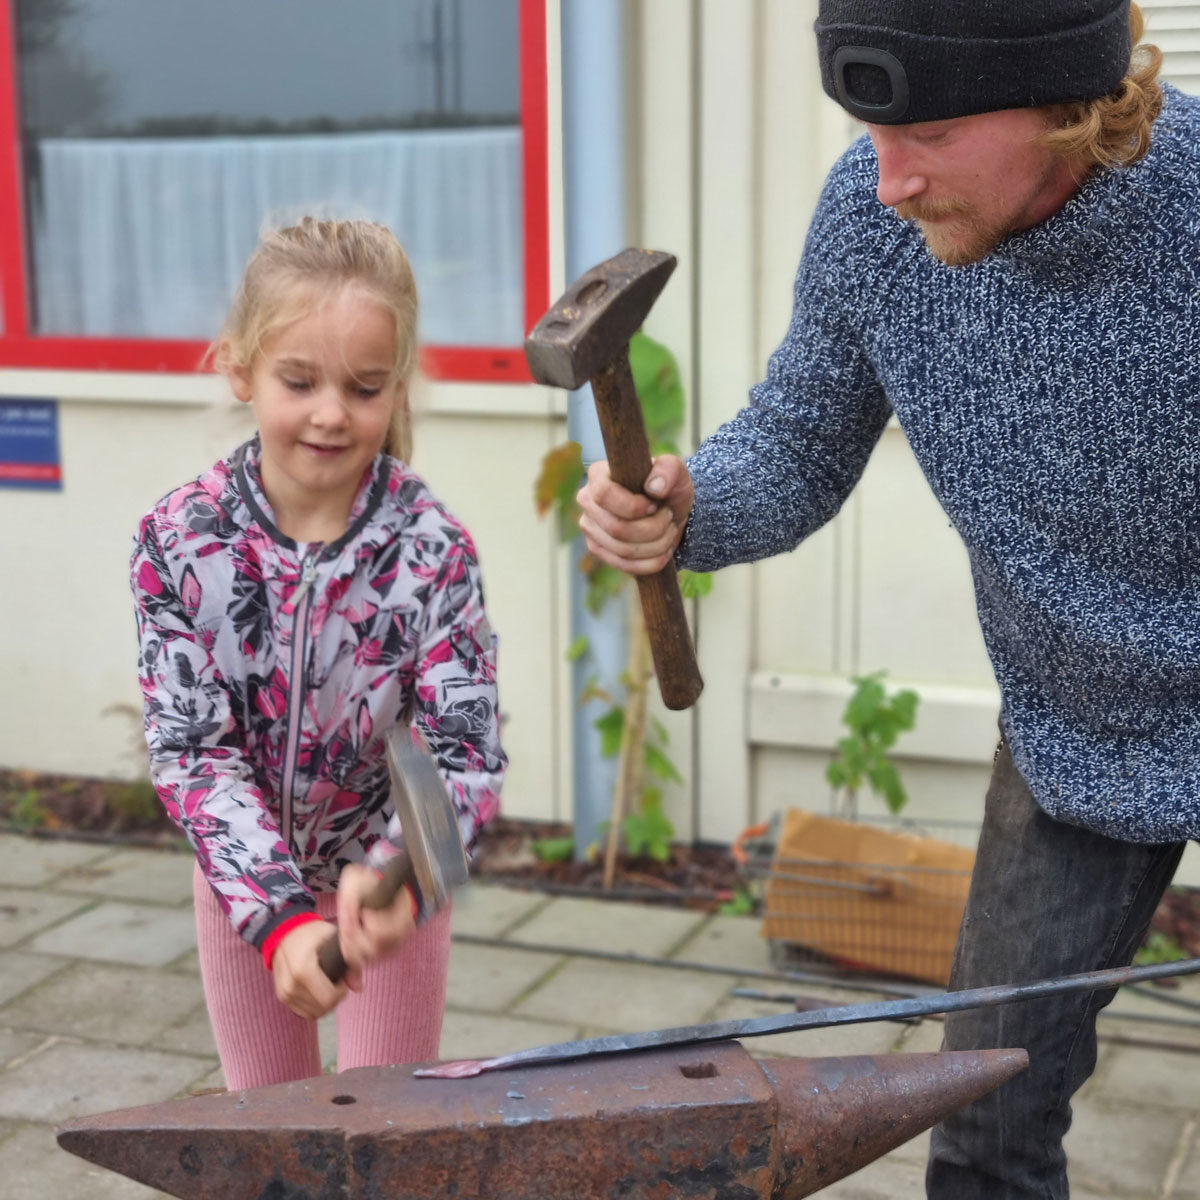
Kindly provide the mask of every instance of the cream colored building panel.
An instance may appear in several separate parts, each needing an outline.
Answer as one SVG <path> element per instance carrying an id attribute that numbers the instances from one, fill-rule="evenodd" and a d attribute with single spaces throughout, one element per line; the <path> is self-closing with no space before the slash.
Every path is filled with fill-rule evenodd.
<path id="1" fill-rule="evenodd" d="M 723 0 L 700 0 L 697 181 L 699 210 L 697 298 L 699 420 L 702 432 L 709 432 L 741 407 L 757 369 L 758 147 L 761 0 L 732 5 Z M 752 570 L 734 567 L 721 573 L 713 591 L 698 608 L 696 644 L 706 689 L 697 706 L 699 825 L 704 838 L 726 840 L 737 834 L 750 807 L 748 755 L 743 738 L 745 682 L 751 663 L 753 607 Z"/>
<path id="2" fill-rule="evenodd" d="M 5 586 L 0 591 L 0 653 L 4 682 L 0 692 L 0 764 L 74 774 L 132 777 L 142 772 L 144 751 L 139 744 L 141 698 L 137 683 L 137 644 L 127 566 L 140 517 L 162 494 L 202 471 L 245 433 L 244 410 L 234 404 L 124 404 L 95 400 L 59 403 L 59 434 L 64 483 L 62 492 L 0 490 L 0 524 L 4 529 Z"/>
<path id="3" fill-rule="evenodd" d="M 553 522 L 536 515 L 533 488 L 544 453 L 566 435 L 558 423 L 476 413 L 468 415 L 426 415 L 417 429 L 413 463 L 437 495 L 471 532 L 480 558 L 489 617 L 499 639 L 497 678 L 502 720 L 502 740 L 510 762 L 502 797 L 503 810 L 508 816 L 536 819 L 557 819 L 563 815 L 557 780 L 564 735 L 558 647 L 564 640 L 557 597 L 557 546 Z"/>

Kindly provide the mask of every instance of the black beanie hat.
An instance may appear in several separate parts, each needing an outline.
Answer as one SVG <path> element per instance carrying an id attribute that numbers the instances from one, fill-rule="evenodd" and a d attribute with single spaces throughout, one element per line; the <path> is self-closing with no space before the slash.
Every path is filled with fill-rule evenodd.
<path id="1" fill-rule="evenodd" d="M 940 120 L 989 111 L 1091 99 L 1111 93 L 1127 74 L 1131 55 L 1129 0 L 820 0 L 816 32 L 824 90 L 853 115 L 871 124 L 895 124 Z"/>

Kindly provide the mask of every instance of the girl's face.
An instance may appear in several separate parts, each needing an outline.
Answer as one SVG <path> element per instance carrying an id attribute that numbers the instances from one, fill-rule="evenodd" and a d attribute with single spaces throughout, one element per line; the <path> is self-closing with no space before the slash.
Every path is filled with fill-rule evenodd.
<path id="1" fill-rule="evenodd" d="M 285 326 L 266 341 L 253 366 L 231 372 L 231 384 L 238 399 L 254 405 L 261 439 L 263 485 L 281 531 L 299 541 L 332 541 L 343 534 L 364 472 L 383 446 L 396 407 L 403 400 L 403 385 L 393 378 L 396 344 L 395 320 L 389 310 L 367 291 L 351 283 L 311 312 Z"/>

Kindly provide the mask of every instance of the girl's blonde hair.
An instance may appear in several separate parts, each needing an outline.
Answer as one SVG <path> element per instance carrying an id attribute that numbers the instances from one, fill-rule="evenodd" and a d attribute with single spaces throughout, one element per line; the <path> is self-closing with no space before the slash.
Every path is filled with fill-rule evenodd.
<path id="1" fill-rule="evenodd" d="M 408 462 L 411 452 L 411 424 L 407 385 L 416 364 L 418 298 L 409 259 L 392 232 L 381 224 L 363 220 L 337 220 L 306 217 L 294 225 L 265 233 L 247 264 L 224 325 L 210 352 L 218 369 L 226 374 L 235 369 L 251 371 L 266 341 L 280 329 L 318 307 L 321 295 L 331 295 L 350 283 L 367 289 L 394 317 L 396 332 L 393 382 L 399 383 L 399 402 L 382 450 Z"/>
<path id="2" fill-rule="evenodd" d="M 1145 18 L 1136 2 L 1130 5 L 1130 26 L 1134 50 L 1128 74 L 1111 94 L 1097 99 L 1054 106 L 1061 123 L 1038 138 L 1040 145 L 1063 157 L 1080 160 L 1085 173 L 1099 167 L 1131 166 L 1141 160 L 1150 149 L 1152 125 L 1161 112 L 1163 101 L 1162 88 L 1157 78 L 1162 64 L 1162 53 L 1156 45 L 1139 45 L 1145 31 Z"/>

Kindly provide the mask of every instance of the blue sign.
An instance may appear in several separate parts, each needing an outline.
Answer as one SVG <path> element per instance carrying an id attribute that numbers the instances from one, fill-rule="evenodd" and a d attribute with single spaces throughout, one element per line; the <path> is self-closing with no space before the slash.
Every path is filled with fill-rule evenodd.
<path id="1" fill-rule="evenodd" d="M 58 431 L 58 402 L 54 400 L 30 399 L 0 399 L 0 487 L 62 490 L 62 476 Z"/>

